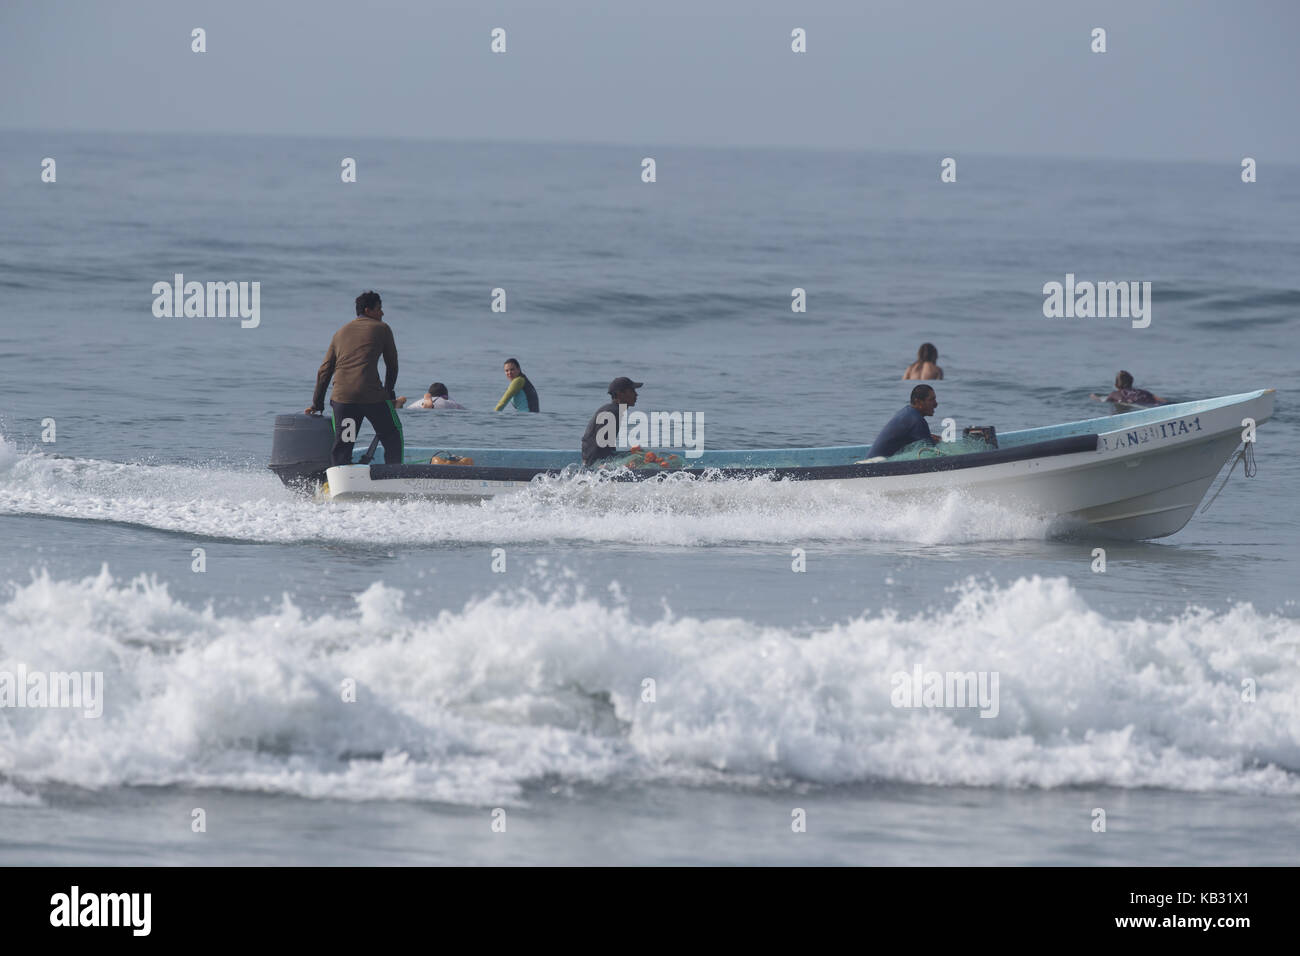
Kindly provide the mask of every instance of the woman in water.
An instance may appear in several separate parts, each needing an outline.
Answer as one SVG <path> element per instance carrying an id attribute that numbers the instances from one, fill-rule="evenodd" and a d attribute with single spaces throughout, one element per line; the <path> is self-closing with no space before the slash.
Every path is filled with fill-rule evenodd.
<path id="1" fill-rule="evenodd" d="M 511 401 L 517 409 L 533 412 L 539 412 L 539 401 L 535 388 L 521 370 L 518 360 L 514 358 L 508 358 L 504 363 L 505 374 L 510 383 L 502 397 L 495 407 L 496 412 L 501 410 Z"/>
<path id="2" fill-rule="evenodd" d="M 918 349 L 917 360 L 908 367 L 903 376 L 903 380 L 930 380 L 943 379 L 943 370 L 937 364 L 937 349 L 932 343 L 924 343 Z"/>

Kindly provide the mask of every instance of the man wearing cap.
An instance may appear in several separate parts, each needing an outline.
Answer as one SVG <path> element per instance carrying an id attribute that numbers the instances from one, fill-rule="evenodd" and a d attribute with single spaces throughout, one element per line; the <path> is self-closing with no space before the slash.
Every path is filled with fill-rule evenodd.
<path id="1" fill-rule="evenodd" d="M 636 389 L 642 387 L 644 383 L 635 382 L 623 375 L 612 380 L 607 388 L 612 401 L 600 407 L 589 422 L 582 438 L 582 457 L 584 465 L 591 465 L 600 460 L 617 454 L 617 439 L 627 408 L 635 405 L 637 398 Z"/>

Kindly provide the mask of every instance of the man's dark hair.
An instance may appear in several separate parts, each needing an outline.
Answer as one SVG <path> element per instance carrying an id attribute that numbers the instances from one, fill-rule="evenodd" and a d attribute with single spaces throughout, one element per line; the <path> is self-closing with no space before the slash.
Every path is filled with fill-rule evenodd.
<path id="1" fill-rule="evenodd" d="M 357 316 L 363 315 L 367 309 L 373 308 L 381 306 L 382 302 L 380 295 L 373 291 L 366 291 L 357 297 L 355 301 Z"/>
<path id="2" fill-rule="evenodd" d="M 921 384 L 914 387 L 910 396 L 910 403 L 914 404 L 924 400 L 934 394 L 934 389 L 928 385 Z"/>
<path id="3" fill-rule="evenodd" d="M 924 343 L 918 348 L 917 362 L 936 362 L 938 357 L 937 349 L 932 343 Z"/>
<path id="4" fill-rule="evenodd" d="M 430 385 L 428 389 L 430 396 L 434 398 L 439 397 L 449 397 L 447 388 L 444 383 L 436 382 Z"/>
<path id="5" fill-rule="evenodd" d="M 508 358 L 503 362 L 503 366 L 509 364 L 513 364 L 522 371 L 521 366 L 519 362 L 516 358 Z"/>
<path id="6" fill-rule="evenodd" d="M 1127 371 L 1122 370 L 1117 373 L 1114 386 L 1118 389 L 1127 389 L 1133 387 L 1133 376 Z"/>

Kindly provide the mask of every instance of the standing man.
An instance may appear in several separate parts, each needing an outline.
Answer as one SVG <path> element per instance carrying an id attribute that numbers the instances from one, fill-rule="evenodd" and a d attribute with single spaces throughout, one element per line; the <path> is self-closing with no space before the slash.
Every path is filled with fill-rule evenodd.
<path id="1" fill-rule="evenodd" d="M 617 454 L 617 437 L 628 407 L 635 405 L 637 398 L 636 389 L 643 387 L 643 383 L 637 383 L 624 376 L 620 376 L 609 383 L 608 392 L 612 400 L 599 408 L 588 423 L 581 442 L 583 464 L 590 466 L 600 460 Z"/>
<path id="2" fill-rule="evenodd" d="M 351 465 L 356 432 L 363 418 L 369 420 L 383 445 L 386 464 L 403 463 L 403 430 L 394 405 L 398 369 L 397 352 L 391 328 L 384 323 L 381 297 L 375 291 L 366 291 L 356 298 L 357 317 L 335 332 L 319 370 L 312 405 L 306 409 L 306 414 L 321 414 L 327 386 L 333 376 L 334 386 L 330 401 L 335 438 L 331 454 L 332 465 Z M 381 386 L 378 374 L 378 361 L 381 356 L 385 364 L 385 379 Z M 352 440 L 344 440 L 345 433 L 351 435 Z"/>

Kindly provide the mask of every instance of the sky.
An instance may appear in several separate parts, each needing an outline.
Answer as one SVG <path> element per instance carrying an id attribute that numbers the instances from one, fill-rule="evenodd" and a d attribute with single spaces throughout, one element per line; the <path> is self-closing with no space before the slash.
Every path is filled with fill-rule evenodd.
<path id="1" fill-rule="evenodd" d="M 1300 32 L 1300 0 L 1069 2 L 1065 0 L 796 0 L 633 0 L 516 2 L 419 0 L 315 0 L 308 2 L 147 0 L 0 0 L 0 129 L 284 134 L 305 136 L 606 143 L 637 146 L 743 146 L 1100 157 L 1173 161 L 1300 163 L 1300 58 L 1292 49 Z M 791 30 L 807 30 L 807 53 L 791 52 Z M 191 52 L 191 29 L 206 30 L 207 53 Z M 491 53 L 491 30 L 506 30 L 506 53 Z M 1090 51 L 1095 27 L 1106 29 L 1107 52 Z"/>

